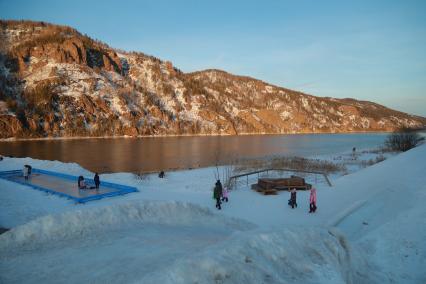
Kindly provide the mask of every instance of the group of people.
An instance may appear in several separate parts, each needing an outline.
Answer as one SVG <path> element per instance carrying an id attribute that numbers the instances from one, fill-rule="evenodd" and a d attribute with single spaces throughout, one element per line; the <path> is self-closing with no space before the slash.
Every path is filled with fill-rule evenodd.
<path id="1" fill-rule="evenodd" d="M 216 209 L 221 210 L 222 201 L 223 202 L 228 202 L 229 198 L 228 197 L 228 189 L 225 187 L 223 187 L 220 180 L 217 180 L 214 189 L 213 193 L 213 197 L 216 201 Z M 309 213 L 315 213 L 317 209 L 316 205 L 317 201 L 316 189 L 313 186 L 310 190 L 310 195 L 309 200 L 310 208 Z M 290 191 L 290 199 L 288 200 L 288 204 L 293 208 L 291 209 L 297 208 L 297 197 L 296 188 L 292 188 Z"/>
<path id="2" fill-rule="evenodd" d="M 78 189 L 94 189 L 98 190 L 100 185 L 100 179 L 98 173 L 95 173 L 94 180 L 94 182 L 95 186 L 90 187 L 87 185 L 83 176 L 79 176 L 78 181 Z"/>
<path id="3" fill-rule="evenodd" d="M 316 204 L 317 202 L 316 190 L 313 186 L 310 190 L 310 196 L 309 201 L 310 205 L 310 209 L 309 213 L 315 213 L 317 208 Z M 297 202 L 296 193 L 296 189 L 294 188 L 290 190 L 290 198 L 288 201 L 288 205 L 292 207 L 292 209 L 297 208 Z"/>
<path id="4" fill-rule="evenodd" d="M 228 202 L 229 200 L 228 195 L 228 191 L 227 187 L 223 187 L 220 180 L 217 180 L 216 184 L 215 185 L 213 193 L 213 197 L 216 201 L 216 208 L 219 210 L 221 210 L 221 206 L 222 202 Z"/>

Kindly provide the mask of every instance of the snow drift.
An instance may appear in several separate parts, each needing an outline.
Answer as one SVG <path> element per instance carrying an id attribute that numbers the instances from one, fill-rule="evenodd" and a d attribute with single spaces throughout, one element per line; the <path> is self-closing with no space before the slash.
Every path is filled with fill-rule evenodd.
<path id="1" fill-rule="evenodd" d="M 146 276 L 136 283 L 360 283 L 365 277 L 360 273 L 365 262 L 351 250 L 344 236 L 335 230 L 322 228 L 310 228 L 285 229 L 268 231 L 258 231 L 236 234 L 227 242 L 214 245 L 192 257 L 179 260 L 171 267 Z"/>
<path id="2" fill-rule="evenodd" d="M 289 229 L 277 229 L 261 230 L 247 221 L 226 217 L 194 204 L 178 202 L 141 201 L 117 205 L 98 207 L 42 217 L 23 225 L 19 226 L 0 236 L 0 262 L 1 280 L 8 282 L 44 283 L 55 282 L 53 275 L 61 274 L 61 281 L 72 283 L 81 282 L 94 277 L 98 283 L 107 281 L 143 283 L 263 283 L 267 282 L 276 283 L 294 282 L 303 283 L 346 283 L 359 282 L 360 274 L 354 272 L 363 270 L 358 268 L 363 262 L 353 254 L 344 236 L 334 229 L 315 227 L 300 227 Z"/>
<path id="3" fill-rule="evenodd" d="M 104 233 L 110 230 L 115 230 L 130 226 L 134 226 L 138 224 L 167 224 L 177 226 L 183 226 L 188 225 L 229 227 L 235 230 L 243 230 L 253 228 L 255 226 L 246 221 L 232 218 L 224 218 L 219 215 L 213 213 L 209 209 L 190 203 L 166 201 L 135 201 L 122 204 L 73 211 L 55 215 L 49 215 L 41 217 L 26 224 L 14 228 L 0 236 L 0 252 L 11 250 L 21 247 L 41 246 L 45 243 L 61 240 L 80 238 L 87 236 Z"/>

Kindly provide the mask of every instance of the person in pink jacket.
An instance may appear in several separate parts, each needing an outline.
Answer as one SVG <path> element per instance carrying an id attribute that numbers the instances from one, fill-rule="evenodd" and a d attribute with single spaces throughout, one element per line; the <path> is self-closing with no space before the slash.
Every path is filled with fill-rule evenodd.
<path id="1" fill-rule="evenodd" d="M 223 186 L 222 195 L 222 202 L 228 202 L 228 189 L 226 185 L 224 188 Z"/>
<path id="2" fill-rule="evenodd" d="M 316 190 L 313 186 L 310 191 L 310 209 L 309 213 L 315 213 L 315 212 L 317 208 L 316 204 L 317 200 L 316 194 Z"/>

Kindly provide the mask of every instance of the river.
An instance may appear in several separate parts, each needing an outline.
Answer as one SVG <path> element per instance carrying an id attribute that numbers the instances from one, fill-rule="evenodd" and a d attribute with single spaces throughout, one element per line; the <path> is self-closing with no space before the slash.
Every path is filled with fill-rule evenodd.
<path id="1" fill-rule="evenodd" d="M 351 151 L 354 146 L 358 150 L 376 148 L 382 146 L 387 135 L 382 133 L 361 134 L 311 134 L 289 135 L 257 135 L 235 136 L 148 137 L 138 138 L 100 138 L 6 141 L 0 141 L 0 154 L 5 156 L 22 157 L 28 157 L 45 160 L 58 160 L 64 162 L 75 162 L 87 169 L 101 173 L 112 172 L 144 172 L 185 168 L 194 168 L 214 165 L 217 161 L 224 163 L 238 159 L 280 155 L 285 156 L 308 156 L 337 154 Z"/>

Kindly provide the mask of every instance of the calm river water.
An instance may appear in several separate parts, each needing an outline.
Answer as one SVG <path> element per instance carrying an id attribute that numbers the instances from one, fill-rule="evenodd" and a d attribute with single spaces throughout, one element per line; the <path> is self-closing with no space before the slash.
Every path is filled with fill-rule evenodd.
<path id="1" fill-rule="evenodd" d="M 382 146 L 387 134 L 376 133 L 372 134 L 317 134 L 295 135 L 260 135 L 238 136 L 211 136 L 177 137 L 127 138 L 105 138 L 83 139 L 8 141 L 0 141 L 0 154 L 5 156 L 26 157 L 47 160 L 58 160 L 64 162 L 75 162 L 87 169 L 101 173 L 110 172 L 131 172 L 154 171 L 181 168 L 193 168 L 214 165 L 219 158 L 221 164 L 236 159 L 269 156 L 273 155 L 298 156 L 308 156 L 349 152 L 355 147 L 359 149 L 370 149 Z"/>

